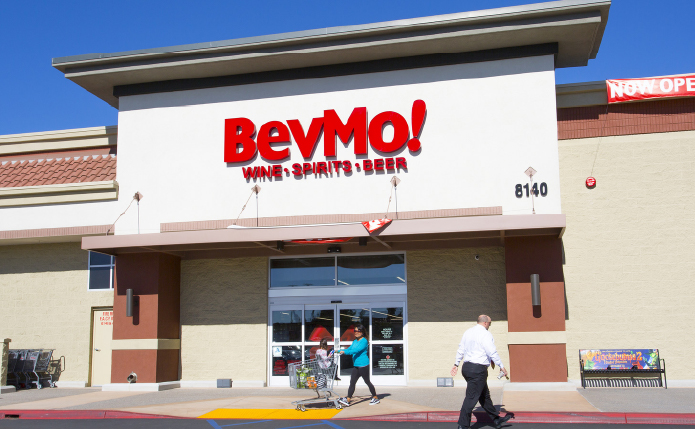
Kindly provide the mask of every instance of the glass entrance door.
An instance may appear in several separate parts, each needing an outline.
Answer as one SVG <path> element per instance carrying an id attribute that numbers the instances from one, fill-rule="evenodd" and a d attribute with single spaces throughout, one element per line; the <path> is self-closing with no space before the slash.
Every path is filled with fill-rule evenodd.
<path id="1" fill-rule="evenodd" d="M 305 351 L 304 355 L 305 359 L 315 359 L 315 353 L 319 346 L 321 340 L 326 338 L 329 352 L 333 350 L 335 341 L 335 305 L 325 306 L 320 306 L 306 305 L 304 311 L 304 318 L 305 328 L 304 341 Z"/>
<path id="2" fill-rule="evenodd" d="M 328 350 L 348 348 L 354 339 L 354 327 L 361 323 L 367 330 L 370 339 L 369 350 L 371 378 L 374 385 L 406 385 L 406 314 L 404 302 L 380 302 L 368 304 L 324 304 L 287 306 L 271 305 L 269 333 L 270 339 L 270 386 L 289 386 L 288 364 L 316 358 L 315 354 L 321 340 L 325 338 L 328 343 Z M 348 385 L 353 366 L 352 356 L 342 355 L 339 360 L 340 385 Z"/>

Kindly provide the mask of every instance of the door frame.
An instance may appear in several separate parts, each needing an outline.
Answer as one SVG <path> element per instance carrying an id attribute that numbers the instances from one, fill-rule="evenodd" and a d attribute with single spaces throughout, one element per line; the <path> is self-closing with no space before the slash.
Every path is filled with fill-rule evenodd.
<path id="1" fill-rule="evenodd" d="M 89 354 L 88 365 L 88 375 L 87 386 L 92 387 L 92 375 L 93 369 L 92 369 L 94 337 L 94 313 L 97 311 L 113 311 L 113 306 L 99 306 L 95 307 L 91 307 L 89 324 L 90 328 Z"/>

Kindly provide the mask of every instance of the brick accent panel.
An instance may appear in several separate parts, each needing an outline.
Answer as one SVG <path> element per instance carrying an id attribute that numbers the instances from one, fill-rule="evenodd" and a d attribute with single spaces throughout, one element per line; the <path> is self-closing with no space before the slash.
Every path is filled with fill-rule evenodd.
<path id="1" fill-rule="evenodd" d="M 133 254 L 121 255 L 116 258 L 113 339 L 145 339 L 152 338 L 179 339 L 180 307 L 180 258 L 158 252 L 157 254 Z M 138 373 L 138 382 L 162 382 L 178 380 L 179 350 L 114 350 L 112 356 L 112 383 L 124 383 L 131 371 Z M 126 317 L 126 291 L 131 288 L 138 302 L 133 317 Z"/>
<path id="2" fill-rule="evenodd" d="M 530 274 L 540 274 L 540 282 L 563 282 L 562 257 L 562 243 L 561 239 L 549 236 L 539 236 L 535 237 L 507 237 L 505 241 L 506 283 L 530 283 Z"/>
<path id="3" fill-rule="evenodd" d="M 664 100 L 595 106 L 558 109 L 557 113 L 558 123 L 558 140 L 611 136 L 695 130 L 695 98 Z"/>
<path id="4" fill-rule="evenodd" d="M 507 302 L 511 303 L 508 307 L 509 332 L 518 332 L 557 331 L 565 331 L 565 305 L 564 282 L 541 282 L 540 286 L 541 292 L 541 308 L 533 308 L 532 303 L 531 287 L 530 283 L 507 283 Z"/>
<path id="5" fill-rule="evenodd" d="M 179 339 L 180 303 L 180 259 L 170 255 L 158 253 L 148 254 L 133 254 L 121 255 L 116 258 L 114 300 L 114 324 L 113 339 L 154 339 L 158 338 Z M 132 289 L 138 304 L 135 308 L 133 317 L 126 317 L 126 289 Z"/>
<path id="6" fill-rule="evenodd" d="M 505 239 L 505 253 L 508 325 L 508 332 L 565 331 L 565 305 L 564 282 L 562 266 L 562 241 L 557 237 L 519 237 Z M 509 349 L 512 382 L 526 382 L 567 381 L 566 344 L 510 344 Z M 541 309 L 532 307 L 530 274 L 539 274 L 541 283 Z"/>
<path id="7" fill-rule="evenodd" d="M 510 360 L 514 365 L 514 370 L 510 370 L 510 378 L 512 382 L 567 382 L 567 377 L 566 344 L 531 344 L 529 345 L 509 345 Z"/>
<path id="8" fill-rule="evenodd" d="M 151 383 L 177 380 L 176 375 L 172 379 L 166 380 L 162 380 L 158 376 L 158 354 L 164 350 L 113 350 L 112 355 L 112 360 L 111 383 L 127 383 L 127 377 L 131 372 L 135 372 L 138 376 L 137 383 Z M 178 350 L 173 351 L 178 352 Z"/>
<path id="9" fill-rule="evenodd" d="M 505 239 L 505 246 L 507 309 L 509 325 L 509 332 L 558 331 L 565 331 L 565 308 L 564 281 L 562 267 L 562 243 L 560 239 L 552 237 L 520 237 Z M 531 287 L 530 274 L 539 274 L 541 285 L 541 309 L 533 308 L 531 301 Z"/>

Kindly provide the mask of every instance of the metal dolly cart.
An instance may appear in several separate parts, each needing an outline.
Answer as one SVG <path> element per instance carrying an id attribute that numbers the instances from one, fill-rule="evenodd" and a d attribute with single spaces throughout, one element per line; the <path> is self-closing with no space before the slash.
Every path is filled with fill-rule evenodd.
<path id="1" fill-rule="evenodd" d="M 291 403 L 300 411 L 306 411 L 306 405 L 323 403 L 341 410 L 342 406 L 338 401 L 339 395 L 332 390 L 338 366 L 335 357 L 331 359 L 331 364 L 326 368 L 320 367 L 318 359 L 314 359 L 303 362 L 293 363 L 288 366 L 289 374 L 290 386 L 295 389 L 312 389 L 317 393 L 317 398 L 294 401 Z"/>

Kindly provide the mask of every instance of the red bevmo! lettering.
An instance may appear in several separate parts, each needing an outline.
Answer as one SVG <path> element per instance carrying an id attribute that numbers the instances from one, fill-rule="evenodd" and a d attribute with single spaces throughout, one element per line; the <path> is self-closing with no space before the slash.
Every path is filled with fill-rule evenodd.
<path id="1" fill-rule="evenodd" d="M 323 129 L 324 133 L 324 157 L 336 157 L 336 136 L 346 145 L 353 137 L 353 150 L 356 155 L 367 155 L 367 142 L 376 152 L 386 154 L 398 151 L 406 144 L 413 153 L 420 150 L 419 136 L 423 127 L 426 107 L 423 100 L 415 100 L 413 107 L 413 139 L 410 138 L 410 128 L 406 119 L 398 113 L 390 111 L 379 113 L 368 123 L 367 108 L 363 107 L 354 108 L 345 124 L 334 110 L 325 110 L 323 117 L 313 119 L 306 133 L 298 119 L 287 120 L 287 125 L 280 121 L 270 121 L 261 126 L 256 136 L 256 125 L 248 118 L 233 118 L 225 120 L 224 142 L 224 161 L 228 163 L 237 163 L 249 161 L 259 153 L 262 158 L 268 161 L 281 161 L 290 157 L 290 148 L 276 149 L 273 144 L 291 143 L 293 139 L 304 159 L 310 159 L 314 153 Z M 243 172 L 245 177 L 257 177 L 272 176 L 274 172 L 270 169 L 264 170 L 260 167 L 256 170 L 249 168 Z M 394 126 L 394 135 L 390 142 L 384 141 L 383 130 L 386 125 Z"/>

